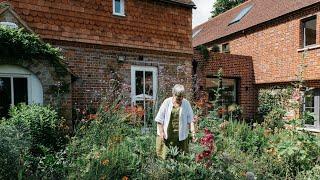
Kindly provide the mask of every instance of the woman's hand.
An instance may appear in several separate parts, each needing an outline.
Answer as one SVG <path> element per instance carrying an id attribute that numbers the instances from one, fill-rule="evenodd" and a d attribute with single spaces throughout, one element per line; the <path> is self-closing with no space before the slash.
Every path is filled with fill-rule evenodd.
<path id="1" fill-rule="evenodd" d="M 160 136 L 161 140 L 164 140 L 164 132 L 162 131 L 160 131 Z"/>

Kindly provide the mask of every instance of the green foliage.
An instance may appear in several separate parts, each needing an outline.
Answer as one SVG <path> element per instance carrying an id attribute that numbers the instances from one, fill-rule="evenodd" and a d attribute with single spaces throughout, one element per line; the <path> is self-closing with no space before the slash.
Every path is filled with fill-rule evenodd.
<path id="1" fill-rule="evenodd" d="M 267 89 L 262 89 L 259 91 L 259 95 L 258 98 L 259 104 L 258 111 L 261 116 L 265 116 L 275 108 L 279 108 L 284 109 L 294 105 L 290 102 L 290 99 L 292 99 L 293 89 L 292 87 L 284 88 L 278 89 L 280 88 L 273 87 L 275 88 Z"/>
<path id="2" fill-rule="evenodd" d="M 64 121 L 60 119 L 55 111 L 50 107 L 35 105 L 29 105 L 21 104 L 11 108 L 9 113 L 11 117 L 7 121 L 7 123 L 16 127 L 19 131 L 30 135 L 32 144 L 31 147 L 33 153 L 37 154 L 42 153 L 42 146 L 50 149 L 51 150 L 55 150 L 60 149 L 61 144 L 64 144 L 65 140 L 59 131 L 59 125 Z"/>
<path id="3" fill-rule="evenodd" d="M 26 60 L 37 59 L 41 58 L 48 59 L 54 64 L 57 69 L 66 71 L 66 67 L 63 62 L 63 58 L 61 50 L 57 48 L 52 47 L 50 44 L 42 42 L 39 37 L 33 34 L 27 32 L 23 29 L 11 29 L 4 26 L 0 26 L 0 53 L 1 57 L 10 58 L 14 58 L 20 60 Z"/>
<path id="4" fill-rule="evenodd" d="M 299 180 L 307 180 L 316 179 L 320 179 L 320 165 L 316 165 L 316 166 L 312 168 L 313 169 L 307 171 L 303 171 L 299 173 L 296 179 Z"/>
<path id="5" fill-rule="evenodd" d="M 17 176 L 20 170 L 23 167 L 22 162 L 22 155 L 26 154 L 30 146 L 30 137 L 20 132 L 13 126 L 8 125 L 3 122 L 1 123 L 0 124 L 0 162 L 1 166 L 0 171 L 0 179 L 10 179 Z"/>
<path id="6" fill-rule="evenodd" d="M 20 176 L 31 178 L 51 179 L 51 177 L 59 177 L 60 174 L 57 163 L 58 159 L 56 152 L 63 148 L 67 141 L 65 136 L 60 129 L 60 125 L 62 125 L 63 120 L 60 119 L 55 111 L 50 107 L 35 105 L 29 105 L 21 104 L 10 109 L 10 118 L 1 122 L 5 125 L 14 129 L 18 132 L 17 137 L 19 137 L 29 145 L 24 147 L 26 147 L 25 151 L 20 151 L 19 156 L 20 166 L 19 170 Z M 12 152 L 8 151 L 7 155 Z M 15 140 L 9 140 L 13 142 Z"/>
<path id="7" fill-rule="evenodd" d="M 275 148 L 278 152 L 278 159 L 284 162 L 287 166 L 287 170 L 286 174 L 290 175 L 293 177 L 299 172 L 305 170 L 309 170 L 313 168 L 318 162 L 317 161 L 320 154 L 320 141 L 316 136 L 309 133 L 293 131 L 282 131 L 277 137 L 274 141 L 278 141 Z"/>
<path id="8" fill-rule="evenodd" d="M 283 118 L 286 113 L 287 112 L 283 109 L 279 107 L 273 107 L 273 109 L 265 116 L 263 124 L 266 127 L 270 129 L 274 132 L 277 128 L 278 129 L 284 128 L 285 122 L 284 123 Z"/>
<path id="9" fill-rule="evenodd" d="M 209 58 L 209 52 L 206 46 L 202 45 L 199 46 L 198 47 L 197 45 L 196 50 L 200 51 L 200 52 L 205 60 L 208 60 Z"/>
<path id="10" fill-rule="evenodd" d="M 214 17 L 222 13 L 223 13 L 228 10 L 231 9 L 236 6 L 244 2 L 244 0 L 216 0 L 213 6 L 212 17 Z"/>

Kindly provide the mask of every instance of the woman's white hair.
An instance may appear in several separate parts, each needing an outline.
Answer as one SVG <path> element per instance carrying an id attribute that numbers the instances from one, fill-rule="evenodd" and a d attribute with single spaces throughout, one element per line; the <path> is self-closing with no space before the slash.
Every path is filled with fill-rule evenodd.
<path id="1" fill-rule="evenodd" d="M 180 84 L 176 84 L 172 89 L 172 94 L 175 96 L 182 96 L 180 95 L 184 96 L 185 94 L 185 90 L 184 86 Z"/>

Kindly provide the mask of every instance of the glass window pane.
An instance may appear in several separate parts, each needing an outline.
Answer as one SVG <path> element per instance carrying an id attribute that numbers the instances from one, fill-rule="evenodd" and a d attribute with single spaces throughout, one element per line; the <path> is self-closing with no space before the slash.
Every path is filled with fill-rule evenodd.
<path id="1" fill-rule="evenodd" d="M 135 74 L 136 82 L 135 86 L 136 84 L 136 95 L 144 94 L 143 93 L 143 71 L 136 71 Z"/>
<path id="2" fill-rule="evenodd" d="M 305 97 L 305 108 L 314 108 L 314 92 L 312 91 L 308 91 L 310 92 L 306 92 Z"/>
<path id="3" fill-rule="evenodd" d="M 305 42 L 305 46 L 316 44 L 316 18 L 309 20 L 305 22 L 304 23 L 304 34 Z"/>
<path id="4" fill-rule="evenodd" d="M 14 105 L 16 105 L 20 103 L 24 103 L 28 104 L 28 93 L 27 78 L 13 78 L 14 100 Z"/>
<path id="5" fill-rule="evenodd" d="M 234 103 L 236 103 L 236 96 L 237 98 L 236 89 L 236 80 L 234 79 L 229 79 L 223 78 L 222 81 L 222 87 L 224 88 L 221 95 L 222 105 L 230 105 Z M 212 90 L 212 89 L 216 90 L 218 88 L 219 84 L 218 79 L 216 78 L 206 78 L 206 86 L 209 91 L 209 100 L 211 101 L 215 99 L 215 96 L 213 91 Z"/>
<path id="6" fill-rule="evenodd" d="M 115 12 L 117 13 L 121 13 L 121 4 L 120 0 L 114 0 L 115 4 Z"/>
<path id="7" fill-rule="evenodd" d="M 11 101 L 11 85 L 10 78 L 8 77 L 0 77 L 0 117 L 4 117 L 8 115 L 8 111 L 10 107 Z"/>
<path id="8" fill-rule="evenodd" d="M 145 94 L 152 96 L 153 96 L 153 73 L 151 72 L 145 72 Z"/>

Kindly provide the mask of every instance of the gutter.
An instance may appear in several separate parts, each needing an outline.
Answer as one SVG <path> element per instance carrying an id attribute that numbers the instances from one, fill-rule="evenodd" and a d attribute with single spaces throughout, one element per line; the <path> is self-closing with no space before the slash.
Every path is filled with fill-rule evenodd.
<path id="1" fill-rule="evenodd" d="M 159 0 L 159 1 L 168 3 L 173 4 L 174 4 L 190 8 L 196 9 L 196 6 L 193 2 L 189 4 L 190 3 L 183 3 L 176 0 Z"/>

